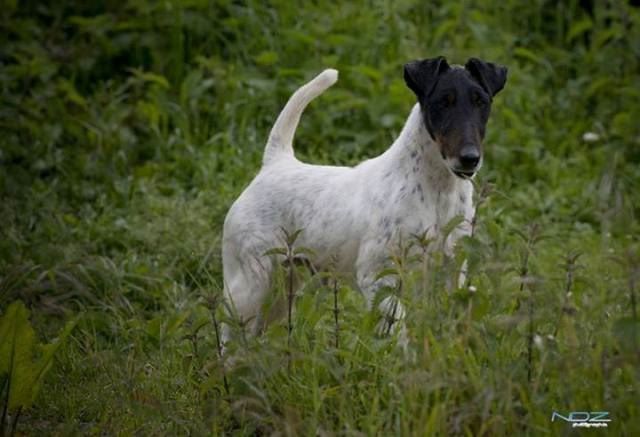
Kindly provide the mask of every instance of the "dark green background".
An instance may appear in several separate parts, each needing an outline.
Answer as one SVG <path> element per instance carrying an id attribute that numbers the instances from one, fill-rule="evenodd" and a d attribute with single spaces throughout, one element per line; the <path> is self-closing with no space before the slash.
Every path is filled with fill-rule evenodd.
<path id="1" fill-rule="evenodd" d="M 466 2 L 364 1 L 335 2 L 259 1 L 4 1 L 0 13 L 0 310 L 17 298 L 32 307 L 33 322 L 42 338 L 51 339 L 65 320 L 81 314 L 79 325 L 59 354 L 35 407 L 23 414 L 19 428 L 63 434 L 88 432 L 162 434 L 239 432 L 326 433 L 514 433 L 565 432 L 569 429 L 549 422 L 552 410 L 610 410 L 619 433 L 638 431 L 638 323 L 630 302 L 640 267 L 638 245 L 640 194 L 640 13 L 623 1 L 576 2 L 551 0 Z M 210 313 L 221 288 L 220 231 L 226 209 L 258 170 L 269 128 L 291 92 L 327 66 L 340 70 L 339 82 L 308 108 L 296 135 L 295 148 L 299 158 L 316 163 L 352 164 L 383 152 L 398 134 L 415 99 L 402 80 L 403 62 L 439 55 L 459 64 L 474 56 L 510 67 L 506 89 L 496 97 L 487 136 L 485 164 L 477 182 L 495 187 L 479 212 L 477 236 L 460 248 L 469 257 L 478 292 L 473 298 L 464 290 L 452 296 L 433 289 L 437 299 L 426 306 L 424 295 L 410 295 L 413 361 L 370 334 L 357 293 L 343 289 L 345 345 L 331 354 L 331 315 L 322 293 L 308 293 L 298 312 L 297 364 L 287 370 L 281 329 L 276 326 L 229 375 L 231 394 L 225 393 Z M 545 340 L 535 354 L 535 382 L 526 380 L 527 314 L 520 301 L 534 302 L 535 333 Z M 565 298 L 567 255 L 582 253 L 571 297 Z M 518 273 L 527 252 L 534 284 L 520 292 Z M 524 244 L 532 222 L 542 229 L 544 238 L 534 246 Z M 479 310 L 465 318 L 467 303 L 475 299 Z M 598 134 L 597 142 L 583 141 L 586 131 Z"/>

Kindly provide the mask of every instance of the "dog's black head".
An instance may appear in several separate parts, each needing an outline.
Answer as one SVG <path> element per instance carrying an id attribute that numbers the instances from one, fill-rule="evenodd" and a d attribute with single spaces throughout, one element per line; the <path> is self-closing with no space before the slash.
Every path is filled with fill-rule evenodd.
<path id="1" fill-rule="evenodd" d="M 472 58 L 468 60 L 464 67 L 450 67 L 443 57 L 410 62 L 404 66 L 404 78 L 407 85 L 416 95 L 420 104 L 426 129 L 439 146 L 442 157 L 453 173 L 462 178 L 470 178 L 479 168 L 482 161 L 482 143 L 493 97 L 503 88 L 506 81 L 507 71 L 505 67 Z"/>

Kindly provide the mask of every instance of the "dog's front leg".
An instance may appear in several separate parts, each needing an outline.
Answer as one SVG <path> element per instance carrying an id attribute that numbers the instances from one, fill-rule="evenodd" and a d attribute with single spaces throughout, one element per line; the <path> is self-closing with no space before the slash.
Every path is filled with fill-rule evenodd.
<path id="1" fill-rule="evenodd" d="M 444 244 L 444 253 L 450 263 L 455 261 L 455 246 L 458 240 L 464 237 L 472 236 L 471 224 L 471 220 L 465 217 L 465 220 L 449 235 Z M 457 279 L 457 283 L 454 277 L 450 277 L 447 281 L 447 289 L 451 291 L 456 286 L 460 289 L 468 286 L 467 280 L 468 268 L 468 263 L 467 259 L 464 259 L 458 272 Z"/>
<path id="2" fill-rule="evenodd" d="M 458 288 L 463 289 L 461 288 L 465 288 L 468 285 L 467 282 L 468 262 L 466 258 L 462 263 L 458 277 Z"/>
<path id="3" fill-rule="evenodd" d="M 384 248 L 372 247 L 363 247 L 357 262 L 357 283 L 365 298 L 369 311 L 375 311 L 380 319 L 377 325 L 376 332 L 380 335 L 398 334 L 398 343 L 405 349 L 408 343 L 406 328 L 404 321 L 406 312 L 398 294 L 394 292 L 398 289 L 397 278 L 391 275 L 378 277 L 385 267 L 384 257 L 379 254 L 384 254 Z M 385 296 L 377 296 L 381 293 L 385 293 Z"/>

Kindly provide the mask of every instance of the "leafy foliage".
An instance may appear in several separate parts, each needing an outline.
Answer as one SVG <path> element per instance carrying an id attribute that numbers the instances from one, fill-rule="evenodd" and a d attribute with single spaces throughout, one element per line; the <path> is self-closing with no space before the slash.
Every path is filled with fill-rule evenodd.
<path id="1" fill-rule="evenodd" d="M 19 412 L 23 409 L 31 407 L 43 384 L 44 376 L 50 368 L 55 353 L 69 333 L 73 329 L 74 323 L 68 323 L 56 342 L 44 345 L 36 343 L 35 334 L 28 320 L 29 312 L 21 301 L 16 301 L 7 308 L 6 314 L 0 318 L 0 379 L 0 383 L 3 406 L 3 413 L 0 428 L 4 430 L 6 412 Z M 17 419 L 14 419 L 13 428 L 17 423 Z"/>
<path id="2" fill-rule="evenodd" d="M 549 419 L 552 410 L 591 409 L 612 412 L 612 433 L 637 435 L 639 363 L 637 302 L 640 195 L 640 90 L 640 13 L 627 2 L 531 1 L 470 2 L 358 1 L 349 2 L 233 1 L 228 0 L 48 2 L 6 1 L 0 11 L 0 310 L 7 321 L 10 302 L 20 298 L 32 309 L 32 322 L 38 332 L 55 333 L 74 314 L 82 314 L 69 342 L 60 345 L 38 398 L 20 420 L 26 431 L 65 434 L 139 433 L 160 434 L 286 433 L 291 434 L 528 434 L 569 432 Z M 219 355 L 213 325 L 222 320 L 220 242 L 225 211 L 258 169 L 268 131 L 283 103 L 296 87 L 327 66 L 340 70 L 340 82 L 307 109 L 296 137 L 296 153 L 307 162 L 349 165 L 382 152 L 399 132 L 414 100 L 402 81 L 401 66 L 406 60 L 441 55 L 461 64 L 472 55 L 509 66 L 508 87 L 495 99 L 478 187 L 493 187 L 483 195 L 472 238 L 464 239 L 454 260 L 400 255 L 388 273 L 402 278 L 402 302 L 408 310 L 409 354 L 397 352 L 393 340 L 372 336 L 376 320 L 363 312 L 362 298 L 341 275 L 328 291 L 309 278 L 297 298 L 290 337 L 285 322 L 272 324 L 260 339 L 245 339 L 228 370 Z M 467 258 L 471 287 L 446 293 L 447 280 Z M 526 243 L 531 223 L 542 231 L 534 246 Z M 418 256 L 431 242 L 418 237 L 415 243 Z"/>

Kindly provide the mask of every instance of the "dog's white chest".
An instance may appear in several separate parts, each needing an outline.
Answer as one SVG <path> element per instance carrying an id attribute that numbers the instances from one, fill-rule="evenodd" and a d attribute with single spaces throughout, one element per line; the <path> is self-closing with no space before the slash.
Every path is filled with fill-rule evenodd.
<path id="1" fill-rule="evenodd" d="M 403 189 L 397 196 L 395 201 L 393 196 L 389 196 L 384 208 L 378 211 L 371 222 L 370 234 L 374 234 L 385 243 L 387 247 L 401 244 L 419 236 L 426 236 L 432 239 L 439 237 L 451 222 L 457 217 L 461 217 L 462 222 L 456 228 L 454 238 L 446 240 L 448 246 L 453 244 L 461 232 L 464 233 L 465 223 L 471 220 L 473 213 L 471 201 L 472 189 L 471 185 L 461 184 L 446 191 L 415 185 L 405 194 Z M 451 247 L 445 249 L 450 252 Z"/>

